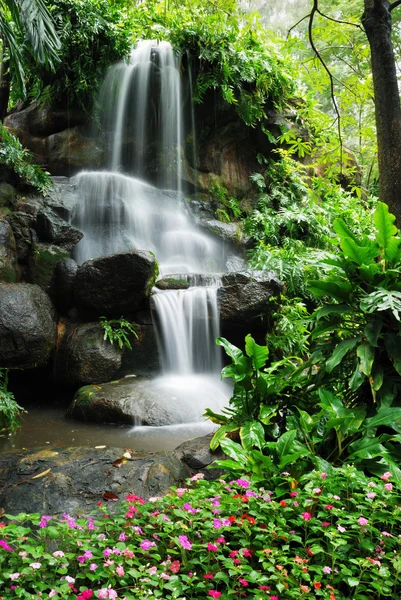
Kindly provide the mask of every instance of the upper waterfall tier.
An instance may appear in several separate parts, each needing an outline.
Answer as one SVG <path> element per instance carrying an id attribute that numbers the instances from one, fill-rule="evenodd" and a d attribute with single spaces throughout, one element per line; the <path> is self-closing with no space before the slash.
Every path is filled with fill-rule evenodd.
<path id="1" fill-rule="evenodd" d="M 183 135 L 180 60 L 169 43 L 147 40 L 140 42 L 132 52 L 129 64 L 122 62 L 110 68 L 101 89 L 99 100 L 100 121 L 109 143 L 109 155 L 108 168 L 113 171 L 125 172 L 153 182 L 159 187 L 180 190 L 181 184 L 181 151 Z"/>

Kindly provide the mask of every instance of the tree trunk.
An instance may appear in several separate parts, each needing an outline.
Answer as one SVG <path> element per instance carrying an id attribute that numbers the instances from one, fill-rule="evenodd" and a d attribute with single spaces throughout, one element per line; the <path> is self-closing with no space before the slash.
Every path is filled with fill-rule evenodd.
<path id="1" fill-rule="evenodd" d="M 2 122 L 7 114 L 10 92 L 11 77 L 10 74 L 10 66 L 9 61 L 6 57 L 7 53 L 7 46 L 3 37 L 1 40 L 2 47 L 0 69 L 0 121 Z"/>
<path id="2" fill-rule="evenodd" d="M 395 61 L 391 37 L 391 19 L 390 6 L 388 0 L 364 0 L 365 11 L 362 17 L 362 24 L 366 32 L 370 45 L 377 133 L 379 172 L 379 190 L 380 200 L 388 204 L 391 212 L 396 215 L 398 227 L 401 227 L 401 110 Z"/>

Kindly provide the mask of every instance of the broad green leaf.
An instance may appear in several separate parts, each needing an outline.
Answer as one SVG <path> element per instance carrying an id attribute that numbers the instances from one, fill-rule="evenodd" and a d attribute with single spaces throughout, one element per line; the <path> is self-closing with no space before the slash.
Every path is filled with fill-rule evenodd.
<path id="1" fill-rule="evenodd" d="M 387 452 L 386 448 L 381 444 L 377 438 L 364 437 L 348 445 L 349 456 L 349 460 L 354 460 L 355 458 L 368 459 L 374 458 L 385 455 Z"/>
<path id="2" fill-rule="evenodd" d="M 373 365 L 371 377 L 373 381 L 372 380 L 372 384 L 374 391 L 376 391 L 380 390 L 383 384 L 384 376 L 383 366 L 375 364 Z"/>
<path id="3" fill-rule="evenodd" d="M 401 374 L 401 337 L 396 334 L 386 334 L 384 337 L 385 346 L 388 354 L 392 362 L 395 369 L 400 376 Z"/>
<path id="4" fill-rule="evenodd" d="M 376 415 L 365 420 L 364 425 L 363 423 L 364 428 L 376 428 L 382 425 L 386 425 L 393 428 L 398 432 L 398 430 L 401 426 L 401 407 L 390 407 L 388 408 L 379 409 Z"/>
<path id="5" fill-rule="evenodd" d="M 263 367 L 266 363 L 269 353 L 267 346 L 261 346 L 257 344 L 249 333 L 245 338 L 245 347 L 246 353 L 248 357 L 252 358 L 253 365 L 255 369 L 259 369 Z"/>
<path id="6" fill-rule="evenodd" d="M 228 421 L 228 417 L 224 416 L 224 415 L 213 412 L 210 408 L 206 409 L 203 415 L 201 416 L 205 417 L 214 423 L 218 424 L 220 425 L 225 423 Z"/>
<path id="7" fill-rule="evenodd" d="M 357 365 L 355 369 L 353 374 L 349 380 L 349 384 L 350 390 L 354 392 L 358 390 L 365 380 L 365 375 L 362 373 L 359 360 L 358 362 L 357 360 Z"/>
<path id="8" fill-rule="evenodd" d="M 296 437 L 297 431 L 295 430 L 291 430 L 286 432 L 277 440 L 276 447 L 277 454 L 279 458 L 291 453 L 291 449 L 293 449 L 294 441 Z"/>
<path id="9" fill-rule="evenodd" d="M 258 417 L 259 421 L 264 424 L 266 425 L 270 424 L 271 420 L 272 417 L 276 414 L 278 407 L 278 405 L 266 405 L 262 404 L 261 406 L 260 404 L 260 409 Z"/>
<path id="10" fill-rule="evenodd" d="M 327 410 L 331 410 L 337 414 L 344 408 L 341 400 L 329 391 L 323 388 L 318 389 L 318 396 L 319 394 L 320 401 L 319 405 L 323 408 Z"/>
<path id="11" fill-rule="evenodd" d="M 372 321 L 368 322 L 364 329 L 364 333 L 368 341 L 372 346 L 377 347 L 378 345 L 378 339 L 382 329 L 383 323 L 382 319 L 378 318 L 374 318 Z"/>
<path id="12" fill-rule="evenodd" d="M 239 461 L 243 467 L 248 463 L 248 455 L 246 451 L 241 447 L 241 445 L 227 438 L 223 438 L 220 442 L 220 445 L 224 453 L 234 460 Z"/>
<path id="13" fill-rule="evenodd" d="M 387 205 L 383 202 L 379 202 L 375 211 L 374 218 L 374 222 L 377 228 L 376 239 L 377 242 L 383 251 L 383 256 L 386 260 L 391 261 L 397 256 L 398 249 L 401 242 L 401 239 L 394 237 L 398 232 L 398 228 L 394 225 L 396 217 L 390 213 Z"/>
<path id="14" fill-rule="evenodd" d="M 257 446 L 261 451 L 263 447 L 265 442 L 265 435 L 263 425 L 258 421 L 248 421 L 241 427 L 240 432 L 240 436 L 242 445 L 246 450 L 250 450 L 252 447 Z"/>
<path id="15" fill-rule="evenodd" d="M 351 587 L 355 587 L 359 585 L 360 581 L 361 580 L 352 577 L 348 577 L 347 580 L 349 586 Z"/>
<path id="16" fill-rule="evenodd" d="M 329 280 L 312 280 L 307 285 L 308 289 L 315 295 L 319 297 L 330 296 L 339 301 L 340 302 L 347 302 L 349 298 L 351 290 L 351 285 L 347 282 L 340 282 L 340 283 Z"/>
<path id="17" fill-rule="evenodd" d="M 220 444 L 221 440 L 225 438 L 228 432 L 229 433 L 238 430 L 238 425 L 236 424 L 229 424 L 225 425 L 222 425 L 214 434 L 212 439 L 210 443 L 210 447 L 212 451 L 216 450 Z"/>
<path id="18" fill-rule="evenodd" d="M 300 416 L 300 423 L 302 430 L 308 434 L 311 433 L 314 427 L 315 423 L 313 417 L 306 412 L 302 410 L 298 409 Z"/>
<path id="19" fill-rule="evenodd" d="M 319 308 L 313 313 L 312 317 L 318 320 L 328 315 L 338 314 L 342 315 L 346 313 L 353 312 L 354 309 L 347 304 L 328 304 Z"/>
<path id="20" fill-rule="evenodd" d="M 230 459 L 226 459 L 224 460 L 217 460 L 212 463 L 207 467 L 210 468 L 222 468 L 228 470 L 243 470 L 243 465 L 239 462 Z"/>
<path id="21" fill-rule="evenodd" d="M 371 346 L 369 342 L 366 341 L 357 347 L 357 356 L 359 357 L 360 361 L 361 370 L 366 376 L 370 376 L 375 355 L 375 349 Z"/>
<path id="22" fill-rule="evenodd" d="M 379 287 L 373 292 L 364 296 L 361 300 L 360 303 L 361 310 L 370 313 L 377 311 L 383 311 L 390 310 L 398 321 L 400 321 L 401 303 L 401 292 L 394 290 L 389 290 Z"/>
<path id="23" fill-rule="evenodd" d="M 353 240 L 349 238 L 344 238 L 341 243 L 341 247 L 346 257 L 354 262 L 359 265 L 367 265 L 373 262 L 374 259 L 380 254 L 380 250 L 378 245 L 372 241 L 370 246 L 360 246 L 353 241 Z"/>
<path id="24" fill-rule="evenodd" d="M 222 346 L 224 349 L 226 353 L 234 362 L 238 362 L 243 355 L 243 352 L 238 348 L 232 344 L 226 339 L 222 337 L 216 339 L 216 344 Z"/>
<path id="25" fill-rule="evenodd" d="M 285 455 L 281 456 L 279 463 L 279 467 L 280 469 L 284 469 L 288 464 L 292 464 L 296 462 L 299 458 L 301 458 L 310 454 L 310 452 L 306 446 L 305 445 L 304 449 L 288 455 Z"/>
<path id="26" fill-rule="evenodd" d="M 358 240 L 358 239 L 355 235 L 347 226 L 343 220 L 339 218 L 336 218 L 333 223 L 333 227 L 338 236 L 342 239 L 349 238 L 356 242 L 357 244 Z"/>
<path id="27" fill-rule="evenodd" d="M 344 340 L 337 345 L 333 352 L 331 356 L 326 362 L 326 368 L 329 373 L 333 371 L 334 368 L 340 364 L 345 355 L 357 345 L 361 340 L 361 336 L 357 336 L 357 337 Z"/>

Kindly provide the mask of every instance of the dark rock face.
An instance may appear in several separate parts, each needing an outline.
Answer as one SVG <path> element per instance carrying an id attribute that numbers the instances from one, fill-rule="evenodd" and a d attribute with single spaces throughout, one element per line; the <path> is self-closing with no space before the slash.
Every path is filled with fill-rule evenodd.
<path id="1" fill-rule="evenodd" d="M 84 385 L 94 383 L 103 383 L 111 380 L 116 377 L 121 365 L 122 352 L 116 344 L 112 345 L 109 341 L 104 340 L 104 331 L 99 323 L 67 324 L 63 338 L 54 355 L 54 378 L 57 383 L 69 385 Z"/>
<path id="2" fill-rule="evenodd" d="M 54 274 L 55 280 L 55 304 L 62 314 L 67 314 L 69 310 L 73 305 L 74 283 L 78 267 L 77 263 L 71 258 L 67 258 L 57 263 Z"/>
<path id="3" fill-rule="evenodd" d="M 278 279 L 274 272 L 264 271 L 230 273 L 223 276 L 223 287 L 219 288 L 217 294 L 220 311 L 220 317 L 222 321 L 235 322 L 245 322 L 250 323 L 267 312 L 268 308 L 267 303 L 269 298 L 278 294 L 282 288 L 282 284 Z"/>
<path id="4" fill-rule="evenodd" d="M 23 512 L 57 515 L 65 512 L 71 515 L 86 514 L 96 508 L 96 503 L 104 501 L 103 496 L 105 492 L 111 492 L 123 500 L 126 494 L 133 493 L 146 498 L 165 494 L 171 486 L 180 484 L 185 478 L 191 475 L 191 470 L 170 452 L 155 454 L 133 452 L 130 459 L 118 469 L 113 466 L 113 462 L 124 455 L 126 451 L 122 448 L 109 447 L 100 449 L 92 448 L 72 448 L 52 450 L 48 448 L 33 451 L 23 450 L 0 455 L 0 503 L 7 513 L 16 514 Z M 41 472 L 45 475 L 35 479 Z"/>
<path id="5" fill-rule="evenodd" d="M 138 310 L 148 296 L 155 280 L 156 274 L 156 262 L 154 257 L 150 252 L 142 251 L 133 251 L 128 253 L 122 253 L 87 261 L 79 267 L 75 281 L 75 298 L 78 309 L 96 316 L 126 316 Z"/>
<path id="6" fill-rule="evenodd" d="M 46 363 L 55 345 L 56 339 L 56 323 L 53 307 L 48 297 L 37 285 L 23 284 L 0 284 L 0 368 L 31 368 Z"/>
<path id="7" fill-rule="evenodd" d="M 47 139 L 48 152 L 47 157 L 47 166 L 50 172 L 55 175 L 69 175 L 77 173 L 79 170 L 99 167 L 103 161 L 104 151 L 95 140 L 83 136 L 78 128 L 66 129 L 57 133 L 50 135 Z"/>
<path id="8" fill-rule="evenodd" d="M 0 182 L 0 208 L 14 209 L 16 205 L 16 197 L 17 193 L 15 188 L 10 184 L 6 182 Z"/>
<path id="9" fill-rule="evenodd" d="M 10 225 L 7 220 L 0 220 L 0 281 L 7 283 L 12 283 L 16 281 L 17 277 L 17 268 L 18 266 L 17 261 L 16 242 Z"/>
<path id="10" fill-rule="evenodd" d="M 34 224 L 34 217 L 31 215 L 21 211 L 17 211 L 8 215 L 7 219 L 11 226 L 14 236 L 16 244 L 16 249 L 18 261 L 23 264 L 26 264 L 31 253 L 32 252 L 33 244 L 38 241 L 38 236 L 33 228 Z"/>
<path id="11" fill-rule="evenodd" d="M 138 333 L 138 339 L 131 339 L 132 350 L 126 349 L 124 351 L 121 368 L 119 376 L 134 374 L 138 376 L 150 376 L 160 372 L 161 366 L 155 329 L 152 324 L 141 324 Z"/>

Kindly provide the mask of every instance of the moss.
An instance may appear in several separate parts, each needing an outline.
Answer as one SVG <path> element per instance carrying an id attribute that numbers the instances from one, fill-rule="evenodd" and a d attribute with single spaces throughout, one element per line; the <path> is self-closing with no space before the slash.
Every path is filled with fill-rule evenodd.
<path id="1" fill-rule="evenodd" d="M 69 253 L 65 250 L 56 246 L 40 243 L 34 245 L 33 251 L 28 268 L 28 276 L 30 281 L 39 285 L 43 289 L 48 292 L 51 287 L 55 268 L 58 262 L 67 258 L 69 258 Z"/>
<path id="2" fill-rule="evenodd" d="M 17 275 L 15 270 L 12 266 L 8 265 L 2 265 L 0 261 L 0 281 L 6 283 L 15 283 L 17 279 Z"/>
<path id="3" fill-rule="evenodd" d="M 164 278 L 156 282 L 156 287 L 162 290 L 181 289 L 188 289 L 190 286 L 188 282 L 184 280 L 175 278 Z"/>
<path id="4" fill-rule="evenodd" d="M 93 402 L 93 398 L 96 394 L 99 389 L 101 389 L 101 386 L 88 385 L 80 388 L 75 394 L 73 402 L 74 406 L 83 407 L 88 405 Z"/>

